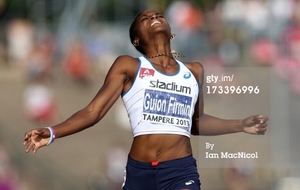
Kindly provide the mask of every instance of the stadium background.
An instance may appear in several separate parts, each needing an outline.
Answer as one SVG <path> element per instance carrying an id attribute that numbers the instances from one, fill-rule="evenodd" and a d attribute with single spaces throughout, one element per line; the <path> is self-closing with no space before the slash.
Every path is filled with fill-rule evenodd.
<path id="1" fill-rule="evenodd" d="M 257 113 L 269 115 L 270 119 L 268 133 L 264 136 L 253 136 L 237 134 L 215 137 L 192 137 L 194 154 L 197 159 L 202 182 L 202 188 L 206 190 L 235 190 L 239 189 L 264 190 L 300 189 L 299 184 L 299 112 L 300 79 L 299 75 L 300 29 L 300 3 L 296 0 L 248 0 L 180 1 L 96 0 L 83 1 L 61 0 L 0 0 L 0 186 L 0 190 L 33 190 L 37 189 L 50 190 L 85 190 L 119 189 L 123 179 L 123 169 L 131 142 L 131 134 L 126 114 L 121 101 L 117 102 L 102 121 L 92 128 L 69 137 L 57 140 L 51 146 L 39 150 L 37 154 L 26 154 L 22 145 L 24 133 L 32 128 L 48 126 L 64 120 L 91 100 L 102 84 L 106 72 L 116 57 L 124 53 L 139 56 L 130 43 L 128 32 L 130 23 L 138 12 L 146 8 L 155 9 L 165 13 L 177 38 L 171 41 L 173 49 L 186 55 L 181 61 L 200 61 L 207 69 L 209 74 L 231 74 L 236 67 L 240 75 L 231 85 L 258 84 L 262 90 L 259 96 L 217 95 L 205 95 L 205 108 L 207 113 L 225 118 L 238 118 Z M 218 151 L 259 151 L 260 159 L 256 162 L 235 160 L 219 161 L 202 159 L 205 142 L 214 143 Z"/>

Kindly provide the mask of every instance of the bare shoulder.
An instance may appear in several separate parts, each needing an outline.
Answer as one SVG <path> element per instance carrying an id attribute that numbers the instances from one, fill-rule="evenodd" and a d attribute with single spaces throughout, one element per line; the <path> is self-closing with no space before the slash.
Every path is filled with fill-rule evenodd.
<path id="1" fill-rule="evenodd" d="M 202 80 L 204 76 L 204 69 L 203 65 L 199 62 L 184 62 L 185 65 L 187 65 L 185 66 L 189 68 L 194 75 L 197 80 L 199 80 L 199 81 L 202 85 Z"/>
<path id="2" fill-rule="evenodd" d="M 136 72 L 139 66 L 139 62 L 138 58 L 133 57 L 128 55 L 121 55 L 117 57 L 110 69 L 109 74 L 114 73 L 121 75 L 124 79 L 124 84 L 126 84 L 129 86 L 130 86 L 135 77 Z"/>
<path id="3" fill-rule="evenodd" d="M 203 69 L 203 65 L 199 62 L 184 62 L 185 65 L 191 70 L 196 70 Z"/>
<path id="4" fill-rule="evenodd" d="M 131 61 L 136 60 L 136 58 L 129 55 L 119 55 L 116 59 L 116 60 L 127 61 Z"/>
<path id="5" fill-rule="evenodd" d="M 123 66 L 133 65 L 138 63 L 138 59 L 129 55 L 121 55 L 117 57 L 114 63 L 114 65 Z"/>
<path id="6" fill-rule="evenodd" d="M 121 55 L 116 58 L 111 67 L 109 72 L 113 72 L 116 71 L 124 73 L 126 73 L 127 76 L 128 74 L 128 72 L 135 71 L 137 69 L 139 61 L 138 60 L 138 59 L 133 57 L 129 55 Z"/>

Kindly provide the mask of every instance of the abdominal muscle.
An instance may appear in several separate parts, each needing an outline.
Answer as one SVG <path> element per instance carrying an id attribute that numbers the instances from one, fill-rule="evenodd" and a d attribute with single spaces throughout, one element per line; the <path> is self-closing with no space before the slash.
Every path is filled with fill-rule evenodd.
<path id="1" fill-rule="evenodd" d="M 133 141 L 129 155 L 133 159 L 138 161 L 145 162 L 159 161 L 159 162 L 171 160 L 188 156 L 192 154 L 192 151 L 190 142 L 190 138 L 181 135 L 169 134 L 152 134 L 148 135 L 143 135 L 135 137 Z"/>

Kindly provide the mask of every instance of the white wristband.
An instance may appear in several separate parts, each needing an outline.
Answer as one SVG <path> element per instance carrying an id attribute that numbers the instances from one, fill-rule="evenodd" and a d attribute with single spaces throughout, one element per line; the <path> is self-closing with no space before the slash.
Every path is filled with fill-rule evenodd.
<path id="1" fill-rule="evenodd" d="M 51 128 L 53 127 L 44 127 L 47 128 L 49 130 L 50 134 L 50 138 L 47 144 L 45 145 L 47 146 L 51 144 L 53 141 L 54 143 L 55 137 L 55 133 L 53 129 Z"/>

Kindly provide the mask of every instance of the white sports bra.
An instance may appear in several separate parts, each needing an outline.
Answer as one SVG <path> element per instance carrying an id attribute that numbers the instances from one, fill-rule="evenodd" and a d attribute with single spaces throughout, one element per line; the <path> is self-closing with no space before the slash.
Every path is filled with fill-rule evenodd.
<path id="1" fill-rule="evenodd" d="M 171 75 L 165 74 L 155 69 L 150 61 L 144 57 L 139 57 L 140 64 L 136 74 L 136 78 L 131 87 L 126 93 L 122 94 L 122 99 L 127 111 L 133 134 L 134 137 L 147 134 L 176 134 L 190 137 L 191 134 L 192 118 L 194 112 L 194 108 L 198 98 L 199 87 L 198 83 L 191 71 L 181 62 L 177 60 L 179 68 L 177 73 Z"/>

